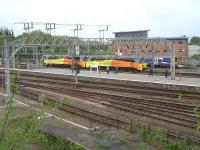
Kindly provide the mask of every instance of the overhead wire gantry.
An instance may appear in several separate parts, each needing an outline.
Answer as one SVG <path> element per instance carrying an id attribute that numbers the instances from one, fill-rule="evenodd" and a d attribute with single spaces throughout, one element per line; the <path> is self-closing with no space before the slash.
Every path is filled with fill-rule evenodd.
<path id="1" fill-rule="evenodd" d="M 14 61 L 15 55 L 20 49 L 27 48 L 39 49 L 43 50 L 47 47 L 57 47 L 62 46 L 68 48 L 66 47 L 71 47 L 72 50 L 76 46 L 85 46 L 87 47 L 88 45 L 92 46 L 105 45 L 109 47 L 111 47 L 114 45 L 143 45 L 145 44 L 152 45 L 152 53 L 152 57 L 154 57 L 156 49 L 154 48 L 153 47 L 155 44 L 162 44 L 160 43 L 168 44 L 170 48 L 171 58 L 172 56 L 171 67 L 171 78 L 174 79 L 175 77 L 175 43 L 174 43 L 170 41 L 165 38 L 152 38 L 142 39 L 122 38 L 104 38 L 104 40 L 101 40 L 101 38 L 83 38 L 71 37 L 59 36 L 61 37 L 40 38 L 42 37 L 28 38 L 30 37 L 20 39 L 9 43 L 9 44 L 12 48 L 13 52 L 12 57 L 13 55 L 13 63 Z"/>

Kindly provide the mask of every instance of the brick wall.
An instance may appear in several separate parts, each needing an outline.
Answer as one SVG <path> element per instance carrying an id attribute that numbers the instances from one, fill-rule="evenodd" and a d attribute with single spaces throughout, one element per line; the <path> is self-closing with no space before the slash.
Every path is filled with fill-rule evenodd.
<path id="1" fill-rule="evenodd" d="M 123 57 L 124 56 L 134 56 L 132 55 L 143 57 L 147 57 L 152 56 L 152 49 L 155 49 L 155 56 L 162 57 L 166 56 L 170 56 L 170 45 L 166 44 L 162 44 L 148 45 L 145 44 L 141 45 L 130 45 L 132 44 L 127 45 L 121 44 L 122 45 L 114 44 L 112 47 L 112 55 L 115 56 L 118 54 L 116 53 L 121 53 Z M 175 52 L 176 58 L 180 59 L 183 58 L 187 58 L 188 56 L 188 45 L 187 43 L 183 43 L 181 44 L 177 43 L 175 47 L 176 47 L 176 54 Z"/>

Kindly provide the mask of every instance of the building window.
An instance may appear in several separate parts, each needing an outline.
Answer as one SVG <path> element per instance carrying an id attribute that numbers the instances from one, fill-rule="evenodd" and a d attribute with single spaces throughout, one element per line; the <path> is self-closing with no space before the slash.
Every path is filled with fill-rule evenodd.
<path id="1" fill-rule="evenodd" d="M 162 51 L 166 53 L 167 51 L 167 50 L 166 48 L 165 50 Z"/>
<path id="2" fill-rule="evenodd" d="M 130 52 L 133 54 L 131 55 L 136 55 L 136 52 L 134 51 Z"/>
<path id="3" fill-rule="evenodd" d="M 178 44 L 183 44 L 183 41 L 178 41 Z"/>

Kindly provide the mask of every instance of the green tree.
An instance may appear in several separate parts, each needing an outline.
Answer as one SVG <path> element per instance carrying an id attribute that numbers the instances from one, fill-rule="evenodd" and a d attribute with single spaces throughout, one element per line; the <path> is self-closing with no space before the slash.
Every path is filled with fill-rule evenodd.
<path id="1" fill-rule="evenodd" d="M 200 45 L 200 37 L 195 36 L 193 37 L 192 38 L 190 42 L 191 45 Z"/>

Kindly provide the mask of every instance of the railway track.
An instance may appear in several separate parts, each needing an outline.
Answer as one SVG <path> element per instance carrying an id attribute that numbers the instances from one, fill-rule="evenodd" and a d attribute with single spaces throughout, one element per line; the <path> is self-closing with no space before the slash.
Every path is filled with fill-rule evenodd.
<path id="1" fill-rule="evenodd" d="M 112 115 L 114 116 L 110 117 L 106 115 L 100 114 L 93 111 L 88 110 L 81 108 L 80 107 L 69 104 L 62 103 L 62 105 L 58 108 L 66 112 L 68 112 L 82 117 L 86 118 L 95 122 L 99 122 L 108 126 L 112 126 L 116 124 L 117 128 L 122 127 L 124 125 L 126 125 L 130 123 L 119 118 L 119 116 Z M 23 95 L 32 99 L 38 102 L 39 102 L 40 93 L 33 90 L 26 90 L 25 88 L 21 88 L 20 86 L 19 90 L 21 95 Z M 58 97 L 52 96 L 50 97 L 48 97 L 48 101 L 55 102 L 53 103 L 61 102 Z"/>
<path id="2" fill-rule="evenodd" d="M 102 104 L 106 106 L 112 107 L 116 109 L 122 110 L 133 113 L 139 115 L 166 122 L 171 123 L 185 127 L 192 128 L 190 129 L 195 129 L 196 127 L 197 122 L 197 118 L 193 111 L 194 107 L 194 106 L 190 105 L 174 103 L 170 102 L 155 100 L 130 97 L 111 94 L 100 93 L 99 91 L 89 91 L 89 89 L 85 90 L 80 90 L 61 87 L 57 85 L 52 85 L 44 83 L 34 82 L 30 82 L 20 81 L 18 83 L 24 86 L 38 88 L 45 90 L 49 90 L 49 91 L 53 92 L 57 91 L 57 93 L 64 94 L 77 97 L 77 95 L 81 95 L 82 100 L 83 98 L 87 100 L 89 98 L 95 99 L 95 101 Z M 107 103 L 103 103 L 101 102 L 106 102 Z"/>
<path id="3" fill-rule="evenodd" d="M 190 105 L 180 104 L 172 102 L 165 101 L 140 98 L 135 98 L 126 96 L 122 96 L 114 94 L 107 94 L 104 92 L 100 93 L 99 90 L 110 90 L 110 92 L 114 92 L 112 91 L 123 93 L 125 89 L 126 93 L 131 93 L 134 91 L 130 89 L 129 90 L 125 88 L 123 91 L 119 91 L 123 89 L 121 88 L 117 89 L 117 87 L 113 87 L 110 85 L 98 85 L 89 83 L 85 84 L 79 85 L 79 89 L 86 89 L 84 90 L 73 90 L 71 89 L 71 85 L 67 80 L 67 82 L 59 79 L 55 80 L 56 79 L 50 79 L 34 77 L 22 76 L 18 82 L 18 84 L 24 85 L 27 86 L 34 86 L 40 88 L 47 89 L 53 91 L 57 91 L 60 93 L 65 93 L 67 92 L 69 94 L 73 92 L 74 93 L 78 93 L 73 95 L 81 94 L 86 96 L 84 97 L 87 98 L 92 96 L 96 96 L 94 99 L 101 101 L 105 101 L 105 100 L 110 103 L 110 108 L 112 104 L 113 109 L 114 108 L 121 109 L 144 116 L 148 116 L 152 118 L 160 120 L 165 120 L 169 122 L 173 122 L 176 124 L 192 128 L 195 128 L 197 121 L 197 119 L 193 112 L 194 106 Z M 175 121 L 174 120 L 184 121 L 188 124 L 186 125 L 181 122 L 179 123 L 175 123 Z M 159 119 L 158 116 L 165 116 L 165 118 L 163 118 L 163 117 Z M 159 94 L 163 95 L 164 92 L 161 91 Z M 141 93 L 146 93 L 147 89 Z M 153 92 L 149 89 L 149 93 Z M 108 104 L 107 103 L 103 104 L 108 106 Z M 169 97 L 168 93 L 165 94 Z M 89 90 L 93 89 L 93 91 Z M 169 118 L 173 120 L 169 120 L 169 119 Z M 95 88 L 96 91 L 94 91 Z M 140 112 L 143 111 L 143 113 Z M 40 83 L 43 82 L 42 84 Z M 98 98 L 97 96 L 98 93 Z M 157 115 L 156 117 L 154 116 Z"/>
<path id="4" fill-rule="evenodd" d="M 130 126 L 130 121 L 126 121 L 120 118 L 119 116 L 109 117 L 106 115 L 99 114 L 89 110 L 83 109 L 79 107 L 66 104 L 64 104 L 58 108 L 64 111 L 86 118 L 95 122 L 98 122 L 105 125 L 119 128 L 123 128 L 125 126 Z M 20 94 L 35 100 L 38 101 L 39 97 L 39 92 L 31 91 L 32 90 L 27 90 L 24 88 L 19 87 Z M 176 133 L 172 130 L 166 129 L 160 131 L 163 132 L 161 133 L 168 135 L 166 136 L 177 138 L 181 138 L 179 139 L 185 138 L 185 136 L 181 134 Z M 48 100 L 55 102 L 58 102 L 58 98 L 54 97 L 48 97 Z M 193 137 L 198 145 L 200 142 L 200 138 L 197 136 L 193 136 Z M 150 130 L 154 132 L 155 130 L 156 132 L 156 128 L 151 127 Z M 144 124 L 148 129 L 149 126 L 145 124 Z"/>
<path id="5" fill-rule="evenodd" d="M 182 99 L 189 99 L 200 100 L 200 95 L 199 93 L 183 91 L 179 91 L 165 90 L 153 88 L 138 87 L 133 85 L 133 86 L 118 85 L 116 86 L 115 84 L 103 83 L 103 84 L 98 82 L 98 83 L 86 81 L 80 81 L 80 79 L 78 84 L 79 88 L 86 88 L 104 90 L 111 90 L 116 92 L 125 93 L 129 93 L 134 94 L 132 93 L 143 95 L 151 96 L 155 96 L 155 95 L 164 97 L 177 98 L 180 94 Z M 20 76 L 20 81 L 29 81 L 36 82 L 40 80 L 41 81 L 44 83 L 59 85 L 68 86 L 74 86 L 74 83 L 72 79 L 54 78 L 50 77 L 48 78 L 40 76 L 38 75 L 37 77 L 36 75 L 32 76 L 23 74 L 23 75 Z"/>
<path id="6" fill-rule="evenodd" d="M 38 89 L 45 90 L 66 95 L 100 103 L 105 106 L 116 109 L 122 111 L 131 113 L 135 115 L 147 117 L 155 120 L 164 122 L 188 128 L 195 130 L 197 122 L 197 118 L 193 111 L 196 106 L 192 105 L 179 103 L 172 101 L 168 101 L 160 99 L 154 100 L 156 99 L 138 98 L 129 95 L 135 93 L 140 94 L 165 96 L 172 97 L 176 97 L 177 93 L 169 90 L 165 91 L 158 90 L 152 89 L 143 89 L 140 87 L 128 86 L 124 86 L 124 85 L 120 87 L 115 85 L 109 84 L 105 84 L 88 82 L 80 81 L 78 89 L 73 89 L 74 81 L 69 79 L 65 80 L 61 78 L 60 79 L 52 78 L 46 78 L 39 76 L 33 76 L 21 75 L 17 83 L 19 86 L 30 87 Z M 87 110 L 80 110 L 80 108 L 73 108 L 73 106 L 68 106 L 67 105 L 59 109 L 65 110 L 69 110 L 69 112 L 89 119 L 95 118 L 95 116 L 99 116 L 97 114 L 93 114 Z M 106 118 L 109 120 L 100 121 L 100 118 L 105 119 L 106 117 L 105 115 L 100 117 L 100 116 L 93 120 L 99 121 L 104 124 L 113 125 L 113 122 L 117 122 L 117 120 L 113 120 L 110 118 Z M 183 92 L 184 97 L 191 98 L 199 99 L 200 96 L 193 93 L 191 94 L 188 92 Z M 39 99 L 37 95 L 29 93 L 28 95 L 32 95 L 35 99 Z M 121 124 L 128 124 L 128 122 L 124 123 L 118 123 Z M 171 135 L 172 137 L 173 133 L 172 131 Z M 27 93 L 23 95 L 27 95 Z"/>

